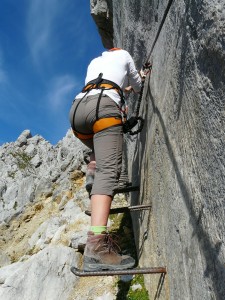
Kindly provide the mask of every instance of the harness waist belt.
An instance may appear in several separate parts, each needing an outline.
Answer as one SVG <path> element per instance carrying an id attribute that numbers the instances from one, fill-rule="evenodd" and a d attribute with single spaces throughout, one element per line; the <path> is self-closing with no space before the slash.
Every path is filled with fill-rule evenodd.
<path id="1" fill-rule="evenodd" d="M 117 125 L 122 125 L 122 121 L 119 117 L 119 119 L 114 117 L 110 117 L 108 118 L 103 118 L 96 121 L 93 126 L 93 132 L 96 133 L 110 127 Z"/>
<path id="2" fill-rule="evenodd" d="M 116 86 L 111 84 L 105 83 L 102 83 L 98 84 L 88 84 L 83 88 L 82 92 L 85 92 L 89 90 L 96 89 L 112 89 L 116 90 L 120 95 L 120 91 L 119 89 L 115 87 Z"/>
<path id="3" fill-rule="evenodd" d="M 85 140 L 93 138 L 93 135 L 95 134 L 83 134 L 76 132 L 73 128 L 72 130 L 75 136 L 81 140 Z"/>
<path id="4" fill-rule="evenodd" d="M 110 127 L 112 127 L 118 125 L 122 125 L 123 123 L 121 119 L 119 118 L 114 117 L 111 117 L 107 118 L 103 118 L 96 121 L 93 126 L 93 133 L 89 134 L 84 134 L 77 132 L 74 129 L 73 131 L 74 135 L 78 138 L 82 140 L 90 139 L 93 138 L 94 134 Z"/>

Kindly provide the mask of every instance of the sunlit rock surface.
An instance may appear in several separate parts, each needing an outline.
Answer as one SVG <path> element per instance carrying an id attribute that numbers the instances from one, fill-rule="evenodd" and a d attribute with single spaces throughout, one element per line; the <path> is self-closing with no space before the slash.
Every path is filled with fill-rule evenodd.
<path id="1" fill-rule="evenodd" d="M 163 282 L 158 275 L 145 276 L 146 285 L 152 298 L 169 299 L 223 299 L 225 294 L 225 243 L 225 189 L 224 185 L 225 167 L 224 107 L 225 103 L 225 34 L 224 30 L 225 12 L 224 1 L 216 1 L 204 0 L 199 2 L 189 1 L 174 1 L 169 12 L 149 60 L 153 63 L 152 75 L 147 77 L 141 107 L 141 114 L 145 120 L 144 130 L 137 138 L 133 137 L 127 138 L 127 161 L 130 177 L 134 183 L 140 182 L 141 188 L 140 195 L 132 194 L 131 203 L 143 203 L 152 205 L 152 211 L 135 214 L 133 219 L 141 266 L 167 266 L 167 274 Z M 124 48 L 131 53 L 139 70 L 147 60 L 169 0 L 158 1 L 114 0 L 104 2 L 112 5 L 107 7 L 113 17 L 114 46 Z M 130 99 L 130 112 L 135 108 L 136 97 Z M 94 3 L 103 1 L 90 1 Z"/>

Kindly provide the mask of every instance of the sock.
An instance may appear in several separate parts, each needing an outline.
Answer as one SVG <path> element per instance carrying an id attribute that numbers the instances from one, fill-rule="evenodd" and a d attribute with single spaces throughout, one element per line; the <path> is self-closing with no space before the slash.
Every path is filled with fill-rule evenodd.
<path id="1" fill-rule="evenodd" d="M 95 235 L 100 234 L 103 232 L 106 232 L 107 230 L 107 226 L 91 226 L 91 230 Z"/>

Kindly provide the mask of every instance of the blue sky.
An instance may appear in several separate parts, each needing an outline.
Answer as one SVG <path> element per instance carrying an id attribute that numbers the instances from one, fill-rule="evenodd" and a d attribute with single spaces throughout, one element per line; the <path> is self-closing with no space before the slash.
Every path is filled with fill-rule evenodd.
<path id="1" fill-rule="evenodd" d="M 73 99 L 83 86 L 87 67 L 91 59 L 98 55 L 104 50 L 95 24 L 90 14 L 90 0 L 1 0 L 0 5 L 0 129 L 0 144 L 15 141 L 23 130 L 30 129 L 32 135 L 39 134 L 54 145 L 64 137 L 69 127 L 68 113 Z"/>

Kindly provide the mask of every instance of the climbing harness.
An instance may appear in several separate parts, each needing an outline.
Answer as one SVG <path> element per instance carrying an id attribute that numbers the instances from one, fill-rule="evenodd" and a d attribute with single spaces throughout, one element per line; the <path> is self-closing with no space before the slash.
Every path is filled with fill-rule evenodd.
<path id="1" fill-rule="evenodd" d="M 80 103 L 87 94 L 93 89 L 100 89 L 101 91 L 98 98 L 96 109 L 96 121 L 93 126 L 93 132 L 90 134 L 85 134 L 77 131 L 74 127 L 74 121 L 72 124 L 72 129 L 76 137 L 82 140 L 93 138 L 93 135 L 98 132 L 113 126 L 119 125 L 123 125 L 123 132 L 131 135 L 135 135 L 139 133 L 143 128 L 144 124 L 144 120 L 139 114 L 140 106 L 142 98 L 144 86 L 144 81 L 142 81 L 141 89 L 135 114 L 128 119 L 126 119 L 126 115 L 123 111 L 123 117 L 125 120 L 123 123 L 122 120 L 115 117 L 102 118 L 100 119 L 98 115 L 100 102 L 103 94 L 104 90 L 108 90 L 112 89 L 116 90 L 119 95 L 120 95 L 122 107 L 125 103 L 122 89 L 115 83 L 111 81 L 102 78 L 103 74 L 101 72 L 97 78 L 87 83 L 85 87 L 82 90 L 83 93 L 85 93 L 84 97 L 80 99 L 76 108 L 74 112 L 73 120 L 77 109 Z M 146 75 L 151 71 L 152 65 L 149 63 L 145 63 L 147 64 L 143 65 L 142 72 Z M 138 124 L 138 129 L 134 131 L 131 130 Z"/>
<path id="2" fill-rule="evenodd" d="M 116 90 L 119 95 L 121 99 L 121 102 L 124 103 L 124 98 L 122 89 L 115 83 L 109 80 L 102 78 L 103 74 L 104 73 L 100 73 L 98 77 L 95 79 L 87 83 L 85 87 L 82 90 L 83 93 L 88 92 L 93 89 L 101 89 L 102 91 L 107 90 L 113 89 Z"/>
<path id="3" fill-rule="evenodd" d="M 96 121 L 93 126 L 93 133 L 89 134 L 84 134 L 77 131 L 72 128 L 74 135 L 78 138 L 82 140 L 90 139 L 93 138 L 94 134 L 110 127 L 116 126 L 118 125 L 122 126 L 122 120 L 119 118 L 113 117 L 109 117 L 107 118 L 103 118 Z"/>
<path id="4" fill-rule="evenodd" d="M 94 134 L 100 131 L 113 126 L 122 125 L 124 133 L 128 133 L 131 135 L 135 135 L 141 132 L 143 128 L 144 124 L 144 120 L 139 114 L 140 107 L 142 99 L 144 87 L 144 81 L 142 81 L 142 84 L 137 106 L 135 113 L 127 120 L 125 112 L 124 117 L 125 121 L 123 123 L 121 119 L 114 118 L 116 117 L 99 119 L 98 115 L 99 107 L 102 96 L 104 90 L 108 90 L 113 89 L 117 91 L 120 96 L 122 105 L 126 104 L 124 100 L 123 92 L 119 86 L 115 83 L 111 81 L 102 78 L 103 74 L 101 72 L 98 77 L 87 84 L 82 90 L 85 94 L 83 98 L 80 99 L 74 113 L 73 120 L 74 122 L 74 117 L 78 106 L 82 99 L 88 94 L 90 90 L 95 89 L 101 89 L 98 100 L 96 108 L 96 121 L 98 126 L 94 124 L 93 133 L 89 134 L 85 134 L 77 131 L 74 127 L 73 122 L 72 125 L 72 129 L 75 135 L 80 139 L 88 139 L 92 138 Z M 150 58 L 152 54 L 157 41 L 169 11 L 174 0 L 169 0 L 161 22 L 155 38 L 149 53 L 147 57 L 146 62 L 143 66 L 142 71 L 147 74 L 151 72 L 152 68 L 152 64 L 150 62 Z M 138 124 L 138 129 L 134 131 L 131 130 Z M 113 48 L 108 51 L 119 50 L 121 48 Z"/>
<path id="5" fill-rule="evenodd" d="M 115 83 L 109 80 L 102 78 L 103 74 L 101 72 L 98 77 L 95 79 L 87 83 L 85 87 L 81 91 L 86 94 L 79 101 L 74 112 L 73 116 L 72 129 L 75 136 L 82 140 L 93 138 L 94 134 L 110 127 L 117 126 L 122 126 L 123 124 L 122 119 L 117 117 L 115 117 L 99 118 L 99 108 L 101 99 L 104 91 L 113 89 L 116 90 L 119 95 L 120 96 L 122 105 L 124 104 L 124 98 L 123 93 L 120 87 Z M 82 133 L 76 130 L 74 126 L 74 120 L 77 109 L 80 103 L 84 98 L 92 89 L 100 89 L 101 91 L 98 98 L 96 108 L 96 120 L 93 126 L 92 130 L 93 132 L 89 134 Z"/>

